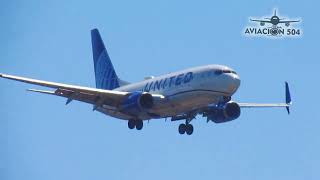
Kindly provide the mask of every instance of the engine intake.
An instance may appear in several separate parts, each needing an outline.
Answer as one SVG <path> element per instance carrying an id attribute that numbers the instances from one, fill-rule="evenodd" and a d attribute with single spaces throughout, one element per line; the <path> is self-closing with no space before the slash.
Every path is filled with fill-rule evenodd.
<path id="1" fill-rule="evenodd" d="M 224 107 L 223 112 L 226 118 L 229 119 L 237 119 L 240 115 L 241 112 L 240 107 L 237 103 L 233 102 L 229 102 L 231 103 L 226 103 L 226 105 Z"/>
<path id="2" fill-rule="evenodd" d="M 224 105 L 219 107 L 211 107 L 208 111 L 204 113 L 204 116 L 207 116 L 208 120 L 210 120 L 216 123 L 221 123 L 231 121 L 236 119 L 240 116 L 241 112 L 240 106 L 235 102 L 229 102 Z"/>
<path id="3" fill-rule="evenodd" d="M 139 99 L 139 103 L 142 108 L 149 109 L 153 107 L 154 103 L 154 101 L 152 95 L 148 93 L 144 93 L 146 94 L 142 94 Z"/>

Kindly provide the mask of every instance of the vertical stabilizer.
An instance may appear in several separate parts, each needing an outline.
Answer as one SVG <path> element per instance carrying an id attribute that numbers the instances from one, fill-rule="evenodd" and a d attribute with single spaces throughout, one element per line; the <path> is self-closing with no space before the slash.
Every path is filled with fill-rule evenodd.
<path id="1" fill-rule="evenodd" d="M 96 86 L 97 88 L 102 89 L 106 89 L 111 90 L 119 87 L 119 80 L 106 49 L 99 32 L 98 29 L 92 29 L 91 32 L 92 49 L 93 53 L 94 67 Z"/>

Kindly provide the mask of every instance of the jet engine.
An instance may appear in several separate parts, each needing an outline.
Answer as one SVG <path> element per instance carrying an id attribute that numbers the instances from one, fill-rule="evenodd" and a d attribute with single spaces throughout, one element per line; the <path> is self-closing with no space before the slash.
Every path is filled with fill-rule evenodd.
<path id="1" fill-rule="evenodd" d="M 235 102 L 229 102 L 221 106 L 217 106 L 219 107 L 213 106 L 215 107 L 211 107 L 203 114 L 206 118 L 207 116 L 208 121 L 210 120 L 216 123 L 221 123 L 231 121 L 236 119 L 240 116 L 241 112 L 240 106 Z"/>
<path id="2" fill-rule="evenodd" d="M 136 115 L 140 113 L 145 111 L 146 112 L 154 106 L 154 99 L 152 95 L 148 93 L 136 92 L 134 92 L 125 99 L 124 100 L 121 104 L 120 107 L 122 111 L 127 113 L 131 115 Z"/>

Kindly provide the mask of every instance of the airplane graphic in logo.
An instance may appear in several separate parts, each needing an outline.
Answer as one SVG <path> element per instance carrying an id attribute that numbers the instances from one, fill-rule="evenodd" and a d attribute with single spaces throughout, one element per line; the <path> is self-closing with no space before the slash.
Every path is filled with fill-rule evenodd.
<path id="1" fill-rule="evenodd" d="M 274 10 L 274 13 L 272 17 L 270 18 L 264 18 L 263 20 L 253 19 L 249 19 L 252 21 L 256 22 L 260 22 L 260 25 L 263 26 L 267 23 L 273 24 L 271 25 L 274 27 L 275 27 L 279 24 L 285 24 L 286 27 L 289 27 L 291 23 L 300 22 L 300 20 L 284 20 L 284 18 L 279 18 L 279 16 L 277 16 L 277 10 Z"/>

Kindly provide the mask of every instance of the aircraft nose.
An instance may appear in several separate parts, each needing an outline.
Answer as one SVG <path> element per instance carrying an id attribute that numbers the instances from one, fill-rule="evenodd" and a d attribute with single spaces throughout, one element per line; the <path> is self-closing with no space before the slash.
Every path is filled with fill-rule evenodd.
<path id="1" fill-rule="evenodd" d="M 240 80 L 240 77 L 236 74 L 230 74 L 230 81 L 228 89 L 229 92 L 233 94 L 233 92 L 234 94 L 239 87 L 241 82 Z"/>
<path id="2" fill-rule="evenodd" d="M 238 75 L 234 75 L 234 78 L 236 89 L 238 89 L 241 83 L 240 77 Z"/>

